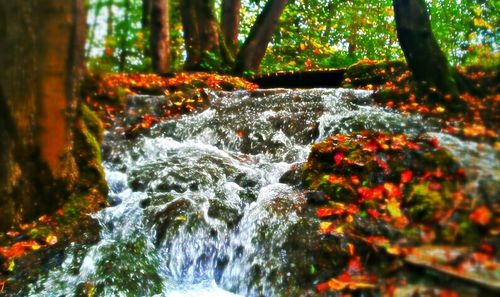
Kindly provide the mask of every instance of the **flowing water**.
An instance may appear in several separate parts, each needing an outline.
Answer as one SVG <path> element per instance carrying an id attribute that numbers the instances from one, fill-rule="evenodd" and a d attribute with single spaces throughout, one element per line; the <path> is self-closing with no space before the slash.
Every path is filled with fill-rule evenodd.
<path id="1" fill-rule="evenodd" d="M 104 164 L 110 188 L 110 200 L 113 206 L 94 214 L 101 226 L 101 239 L 97 244 L 88 246 L 74 245 L 67 247 L 65 262 L 31 287 L 31 296 L 69 296 L 92 292 L 99 296 L 295 296 L 312 285 L 304 280 L 304 268 L 313 256 L 310 239 L 317 231 L 317 221 L 304 218 L 305 197 L 290 175 L 286 184 L 281 178 L 294 165 L 306 161 L 310 144 L 334 133 L 345 133 L 362 129 L 388 131 L 411 134 L 432 133 L 456 154 L 476 177 L 471 189 L 476 190 L 482 182 L 497 183 L 499 166 L 493 149 L 487 147 L 478 152 L 476 143 L 466 143 L 448 135 L 440 134 L 433 124 L 417 116 L 404 116 L 388 109 L 372 106 L 370 92 L 338 89 L 315 89 L 311 90 L 279 90 L 209 93 L 212 103 L 210 109 L 159 124 L 146 134 L 132 140 L 124 138 L 121 127 L 115 127 L 107 133 L 104 148 Z M 128 101 L 135 115 L 155 112 L 155 104 L 160 104 L 161 97 L 136 96 Z"/>

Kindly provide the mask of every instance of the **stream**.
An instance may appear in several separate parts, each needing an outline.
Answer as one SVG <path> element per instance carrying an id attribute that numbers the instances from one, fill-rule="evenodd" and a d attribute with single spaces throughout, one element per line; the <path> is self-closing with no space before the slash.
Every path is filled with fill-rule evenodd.
<path id="1" fill-rule="evenodd" d="M 477 143 L 461 141 L 453 136 L 440 133 L 437 125 L 418 116 L 404 116 L 392 110 L 372 105 L 371 91 L 338 89 L 283 90 L 265 90 L 209 93 L 212 106 L 204 111 L 161 123 L 136 139 L 127 139 L 119 124 L 107 132 L 103 146 L 106 177 L 110 187 L 110 206 L 93 215 L 102 227 L 98 244 L 85 246 L 73 244 L 66 249 L 64 263 L 30 286 L 30 296 L 72 296 L 92 292 L 97 296 L 218 296 L 300 296 L 313 288 L 306 268 L 316 258 L 313 239 L 318 231 L 318 223 L 307 207 L 307 201 L 296 176 L 289 172 L 292 166 L 298 166 L 307 159 L 310 145 L 334 133 L 347 133 L 359 130 L 385 131 L 410 134 L 431 133 L 461 161 L 472 179 L 469 189 L 476 192 L 481 183 L 497 183 L 499 166 L 493 149 L 487 145 L 477 152 Z M 163 97 L 136 96 L 129 98 L 129 109 L 136 118 L 145 113 L 154 114 Z"/>

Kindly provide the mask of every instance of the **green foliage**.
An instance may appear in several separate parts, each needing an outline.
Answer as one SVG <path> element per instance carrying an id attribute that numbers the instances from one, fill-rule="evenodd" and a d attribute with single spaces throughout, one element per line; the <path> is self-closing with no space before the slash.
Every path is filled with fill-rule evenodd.
<path id="1" fill-rule="evenodd" d="M 280 24 L 268 49 L 261 66 L 261 72 L 269 72 L 281 70 L 301 70 L 315 68 L 327 68 L 346 67 L 363 59 L 403 59 L 396 36 L 392 4 L 392 0 L 373 1 L 335 0 L 295 0 L 288 3 L 281 17 Z M 124 70 L 128 72 L 142 72 L 149 71 L 151 62 L 146 54 L 149 46 L 149 30 L 141 26 L 142 8 L 142 0 L 90 0 L 88 13 L 89 17 L 89 38 L 87 46 L 87 56 L 89 67 L 94 72 L 118 71 L 121 49 L 126 49 L 126 58 Z M 452 64 L 479 64 L 483 66 L 496 67 L 500 64 L 500 55 L 497 47 L 499 35 L 496 29 L 500 23 L 497 11 L 498 1 L 455 0 L 450 1 L 438 0 L 427 0 L 434 33 L 440 45 Z M 182 69 L 185 56 L 185 52 L 180 12 L 180 1 L 174 0 L 170 2 L 171 67 L 173 71 Z M 240 44 L 244 41 L 266 1 L 262 0 L 243 0 L 241 9 Z M 110 23 L 112 27 L 106 28 L 109 17 L 107 3 L 112 3 L 113 17 Z M 217 68 L 220 61 L 214 59 L 204 66 L 208 69 Z M 131 1 L 127 22 L 125 19 L 125 3 Z M 220 13 L 221 1 L 216 1 L 216 12 Z"/>

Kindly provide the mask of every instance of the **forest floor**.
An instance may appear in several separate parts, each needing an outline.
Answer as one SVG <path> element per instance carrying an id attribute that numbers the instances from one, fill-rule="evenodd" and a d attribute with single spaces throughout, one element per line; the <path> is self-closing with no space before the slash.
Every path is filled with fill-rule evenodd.
<path id="1" fill-rule="evenodd" d="M 468 296 L 448 288 L 435 289 L 435 286 L 412 287 L 407 285 L 411 280 L 407 273 L 399 273 L 409 266 L 439 274 L 438 280 L 453 279 L 466 282 L 478 287 L 482 295 L 498 293 L 500 289 L 500 204 L 497 184 L 482 187 L 483 196 L 473 197 L 467 194 L 467 176 L 457 161 L 442 147 L 437 139 L 421 136 L 412 138 L 406 135 L 361 131 L 345 135 L 334 135 L 313 146 L 308 161 L 300 171 L 308 188 L 310 206 L 320 220 L 318 236 L 344 239 L 344 267 L 335 267 L 340 273 L 313 285 L 319 295 L 329 296 L 340 292 L 345 295 L 362 293 L 388 296 Z M 342 87 L 374 90 L 376 104 L 397 110 L 405 114 L 417 113 L 434 120 L 442 127 L 442 131 L 464 140 L 472 140 L 481 144 L 477 147 L 491 146 L 498 156 L 500 150 L 499 133 L 500 115 L 498 107 L 500 101 L 498 73 L 473 67 L 459 70 L 476 88 L 477 94 L 466 93 L 460 94 L 460 109 L 450 108 L 449 96 L 443 95 L 416 95 L 409 71 L 399 62 L 362 61 L 348 69 Z M 104 128 L 108 128 L 123 115 L 126 95 L 134 94 L 165 95 L 162 116 L 143 115 L 128 123 L 122 132 L 128 137 L 135 137 L 146 131 L 155 123 L 205 109 L 210 105 L 206 89 L 231 91 L 241 89 L 254 90 L 256 85 L 239 78 L 203 73 L 178 73 L 171 77 L 163 77 L 151 74 L 113 74 L 88 77 L 83 86 L 85 102 L 102 120 Z M 65 245 L 72 241 L 96 242 L 99 228 L 89 218 L 80 224 L 85 215 L 107 205 L 102 196 L 89 194 L 76 204 L 68 203 L 55 213 L 42 216 L 36 221 L 18 226 L 0 236 L 0 292 L 14 292 L 27 282 L 36 278 L 36 274 L 46 272 L 46 268 L 32 269 L 36 265 L 43 266 L 57 255 L 61 255 Z"/>

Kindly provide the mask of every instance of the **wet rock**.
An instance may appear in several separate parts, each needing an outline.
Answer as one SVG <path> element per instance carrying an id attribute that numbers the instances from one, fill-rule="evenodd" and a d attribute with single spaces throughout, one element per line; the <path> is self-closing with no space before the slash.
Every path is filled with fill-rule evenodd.
<path id="1" fill-rule="evenodd" d="M 293 165 L 291 169 L 283 174 L 280 178 L 278 182 L 283 183 L 293 186 L 297 186 L 301 184 L 302 182 L 302 174 L 300 171 L 300 166 L 296 165 Z"/>
<path id="2" fill-rule="evenodd" d="M 166 237 L 167 233 L 173 233 L 177 232 L 178 227 L 182 225 L 189 215 L 193 210 L 193 206 L 192 202 L 184 198 L 183 198 L 173 201 L 167 205 L 165 209 L 157 213 L 154 221 L 158 223 L 156 238 L 155 242 L 157 246 L 161 244 Z"/>
<path id="3" fill-rule="evenodd" d="M 238 174 L 235 178 L 235 183 L 244 188 L 251 188 L 255 187 L 258 183 L 258 182 L 249 177 L 247 174 L 241 173 L 242 174 Z"/>
<path id="4" fill-rule="evenodd" d="M 325 192 L 321 191 L 308 191 L 304 193 L 306 194 L 305 195 L 308 203 L 314 205 L 322 205 L 329 201 L 331 199 L 330 198 Z"/>
<path id="5" fill-rule="evenodd" d="M 141 208 L 146 208 L 150 206 L 152 202 L 152 200 L 149 196 L 148 198 L 141 200 L 139 204 Z"/>
<path id="6" fill-rule="evenodd" d="M 109 206 L 113 207 L 118 205 L 122 203 L 122 199 L 119 197 L 115 195 L 110 195 L 108 198 L 108 200 Z"/>
<path id="7" fill-rule="evenodd" d="M 237 225 L 240 220 L 242 216 L 239 210 L 231 207 L 227 205 L 222 201 L 217 199 L 211 199 L 209 202 L 210 205 L 208 211 L 208 216 L 215 218 L 226 223 L 228 227 L 232 229 Z"/>
<path id="8" fill-rule="evenodd" d="M 480 181 L 479 186 L 479 192 L 481 196 L 482 199 L 491 206 L 495 204 L 496 203 L 500 203 L 500 187 L 499 183 L 494 180 L 493 178 L 488 178 L 490 179 L 484 179 Z"/>

